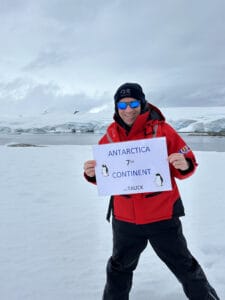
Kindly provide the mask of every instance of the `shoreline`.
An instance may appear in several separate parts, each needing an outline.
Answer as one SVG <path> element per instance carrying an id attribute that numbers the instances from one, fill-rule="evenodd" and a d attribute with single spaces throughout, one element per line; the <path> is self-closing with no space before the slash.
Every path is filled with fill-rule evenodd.
<path id="1" fill-rule="evenodd" d="M 214 137 L 212 136 L 219 137 L 225 137 L 225 132 L 221 131 L 223 132 L 177 132 L 180 134 L 186 134 L 190 136 L 210 136 Z"/>
<path id="2" fill-rule="evenodd" d="M 11 147 L 15 146 L 26 147 L 31 147 L 29 146 L 37 147 L 55 145 L 96 145 L 103 134 L 97 133 L 61 133 L 31 134 L 25 133 L 27 134 L 0 134 L 0 145 L 10 146 Z M 210 135 L 191 133 L 183 133 L 179 132 L 180 136 L 183 138 L 190 148 L 194 151 L 210 151 L 225 152 L 225 136 L 217 135 Z"/>

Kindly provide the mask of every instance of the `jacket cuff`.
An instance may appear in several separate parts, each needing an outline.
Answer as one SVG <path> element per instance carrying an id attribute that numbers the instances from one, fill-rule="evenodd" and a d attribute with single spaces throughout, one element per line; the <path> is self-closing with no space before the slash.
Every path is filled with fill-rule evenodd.
<path id="1" fill-rule="evenodd" d="M 92 177 L 88 176 L 85 172 L 84 175 L 85 178 L 88 182 L 96 184 L 96 176 Z"/>
<path id="2" fill-rule="evenodd" d="M 180 174 L 185 175 L 189 174 L 189 173 L 193 172 L 194 168 L 194 164 L 192 160 L 189 158 L 185 158 L 189 165 L 189 168 L 186 170 L 181 170 L 179 169 Z"/>

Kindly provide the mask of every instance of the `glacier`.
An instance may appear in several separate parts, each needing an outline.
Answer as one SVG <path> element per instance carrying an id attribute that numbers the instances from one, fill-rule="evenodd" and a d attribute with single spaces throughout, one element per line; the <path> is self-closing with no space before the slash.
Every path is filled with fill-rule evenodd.
<path id="1" fill-rule="evenodd" d="M 49 112 L 45 111 L 42 113 L 33 113 L 7 114 L 0 114 L 0 134 L 28 134 L 65 133 L 104 133 L 107 127 L 113 120 L 113 110 L 106 107 L 104 110 L 97 111 L 98 109 L 85 112 L 78 112 L 75 114 L 72 112 Z M 180 107 L 160 108 L 166 118 L 167 122 L 173 126 L 178 132 L 213 135 L 218 135 L 225 136 L 225 106 L 220 107 Z"/>

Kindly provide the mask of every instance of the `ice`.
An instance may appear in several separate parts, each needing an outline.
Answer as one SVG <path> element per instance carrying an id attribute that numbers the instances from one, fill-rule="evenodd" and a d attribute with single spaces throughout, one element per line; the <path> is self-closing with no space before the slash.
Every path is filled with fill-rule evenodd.
<path id="1" fill-rule="evenodd" d="M 105 106 L 103 110 L 99 111 L 92 110 L 88 112 L 79 112 L 75 114 L 72 112 L 49 112 L 36 114 L 27 112 L 26 109 L 24 114 L 16 115 L 18 114 L 0 114 L 0 133 L 6 134 L 37 133 L 63 133 L 74 132 L 81 133 L 86 132 L 103 133 L 106 129 L 109 123 L 113 121 L 113 114 L 112 107 Z M 180 107 L 160 108 L 162 112 L 166 117 L 167 121 L 179 132 L 192 132 L 211 133 L 224 134 L 225 130 L 225 106 L 220 107 Z"/>
<path id="2" fill-rule="evenodd" d="M 0 189 L 1 193 L 0 200 L 1 205 L 0 214 L 0 235 L 1 239 L 0 248 L 0 284 L 1 300 L 75 300 L 100 300 L 105 280 L 105 265 L 110 254 L 112 245 L 111 226 L 105 219 L 108 202 L 108 197 L 99 197 L 95 186 L 85 181 L 83 177 L 83 161 L 92 158 L 92 146 L 60 146 L 32 147 L 14 147 L 0 146 L 0 164 L 1 172 Z M 223 231 L 225 227 L 225 220 L 224 216 L 225 206 L 224 196 L 225 192 L 224 178 L 225 160 L 225 152 L 195 152 L 200 166 L 194 175 L 188 179 L 178 182 L 186 210 L 186 215 L 182 220 L 189 247 L 192 252 L 197 258 L 205 271 L 210 281 L 222 299 L 225 295 L 225 280 L 224 276 L 225 264 L 225 241 L 223 237 Z M 177 300 L 186 299 L 178 282 L 149 246 L 142 255 L 134 277 L 134 285 L 130 300 L 145 300 L 150 298 L 154 300 Z"/>

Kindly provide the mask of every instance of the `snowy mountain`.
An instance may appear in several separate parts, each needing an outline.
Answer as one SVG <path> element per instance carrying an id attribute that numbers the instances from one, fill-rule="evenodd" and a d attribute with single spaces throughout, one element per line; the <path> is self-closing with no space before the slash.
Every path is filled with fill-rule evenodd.
<path id="1" fill-rule="evenodd" d="M 38 114 L 30 113 L 32 114 L 0 114 L 0 134 L 13 134 L 30 133 L 34 134 L 57 133 L 73 133 L 77 132 L 82 133 L 90 132 L 97 133 L 103 133 L 108 125 L 113 119 L 113 109 L 106 106 L 102 109 L 97 108 L 87 112 L 72 111 L 70 112 L 49 112 L 46 110 Z M 161 110 L 168 122 L 179 132 L 189 132 L 211 134 L 225 135 L 225 106 L 220 107 L 185 107 L 161 108 Z"/>

